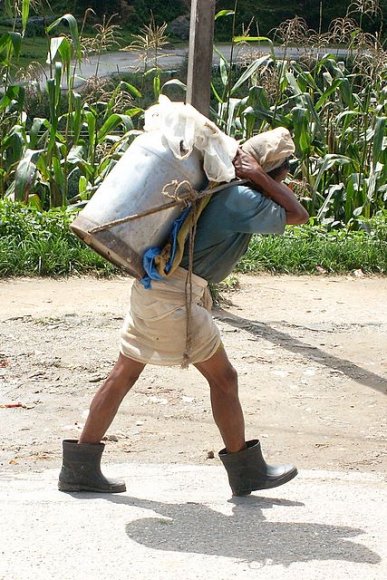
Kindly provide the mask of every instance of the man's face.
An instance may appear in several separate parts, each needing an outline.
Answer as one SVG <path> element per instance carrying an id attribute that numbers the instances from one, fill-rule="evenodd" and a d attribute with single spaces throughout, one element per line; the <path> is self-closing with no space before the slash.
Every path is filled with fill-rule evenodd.
<path id="1" fill-rule="evenodd" d="M 282 182 L 287 176 L 289 172 L 288 168 L 284 167 L 282 171 L 275 177 L 275 181 L 280 182 Z"/>

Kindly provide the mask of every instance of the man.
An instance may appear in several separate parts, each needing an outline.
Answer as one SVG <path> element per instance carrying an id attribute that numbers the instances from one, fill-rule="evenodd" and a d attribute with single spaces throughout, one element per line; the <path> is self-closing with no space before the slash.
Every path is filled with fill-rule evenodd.
<path id="1" fill-rule="evenodd" d="M 209 312 L 207 282 L 220 282 L 227 276 L 247 249 L 252 234 L 283 233 L 285 226 L 306 223 L 308 214 L 288 187 L 282 183 L 288 172 L 288 158 L 294 151 L 294 145 L 287 129 L 278 128 L 252 138 L 239 149 L 233 162 L 237 178 L 249 181 L 247 185 L 232 184 L 213 196 L 198 220 L 194 248 L 187 245 L 180 266 L 167 280 L 152 282 L 152 289 L 145 289 L 137 279 L 132 286 L 130 309 L 121 333 L 121 352 L 112 372 L 93 398 L 88 417 L 79 441 L 67 440 L 63 441 L 63 464 L 59 479 L 59 490 L 64 491 L 90 491 L 112 493 L 126 491 L 125 483 L 107 479 L 100 471 L 100 461 L 104 445 L 100 442 L 113 420 L 124 397 L 135 383 L 147 363 L 166 365 L 182 364 L 186 351 L 187 311 L 189 315 L 188 335 L 190 361 L 208 381 L 213 416 L 225 445 L 219 456 L 227 471 L 233 495 L 246 495 L 255 490 L 280 486 L 296 476 L 298 470 L 292 465 L 269 466 L 263 458 L 258 439 L 246 442 L 243 411 L 238 397 L 238 377 L 222 345 L 219 332 Z M 191 282 L 191 306 L 187 309 L 187 270 L 191 261 L 193 271 Z"/>

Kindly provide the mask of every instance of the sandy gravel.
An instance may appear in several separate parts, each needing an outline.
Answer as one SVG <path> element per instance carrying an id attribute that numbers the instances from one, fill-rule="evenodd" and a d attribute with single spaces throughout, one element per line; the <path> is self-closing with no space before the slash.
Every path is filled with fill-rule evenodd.
<path id="1" fill-rule="evenodd" d="M 248 438 L 260 437 L 267 457 L 272 460 L 294 461 L 300 468 L 386 472 L 387 316 L 387 282 L 385 278 L 352 277 L 278 277 L 265 276 L 239 276 L 240 288 L 223 296 L 229 301 L 214 311 L 227 349 L 239 373 L 241 396 L 246 415 Z M 116 358 L 118 333 L 126 309 L 131 279 L 98 280 L 89 278 L 72 278 L 67 280 L 39 279 L 0 280 L 0 404 L 21 403 L 22 407 L 0 408 L 1 427 L 0 462 L 2 470 L 23 471 L 59 466 L 61 439 L 77 436 L 85 419 L 90 399 L 109 371 Z M 149 366 L 125 401 L 107 436 L 106 461 L 200 463 L 217 462 L 216 454 L 222 444 L 211 415 L 207 384 L 194 368 L 187 370 Z"/>

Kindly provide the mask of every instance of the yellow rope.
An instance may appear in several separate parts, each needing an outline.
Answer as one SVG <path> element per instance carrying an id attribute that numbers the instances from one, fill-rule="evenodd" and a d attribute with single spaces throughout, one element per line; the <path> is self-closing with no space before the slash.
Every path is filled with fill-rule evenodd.
<path id="1" fill-rule="evenodd" d="M 188 368 L 191 361 L 192 337 L 191 327 L 192 315 L 192 282 L 193 266 L 194 244 L 197 226 L 197 201 L 193 201 L 192 206 L 191 219 L 189 235 L 188 262 L 188 272 L 185 284 L 185 296 L 186 318 L 186 340 L 185 351 L 183 355 L 183 360 L 181 366 L 183 368 Z"/>

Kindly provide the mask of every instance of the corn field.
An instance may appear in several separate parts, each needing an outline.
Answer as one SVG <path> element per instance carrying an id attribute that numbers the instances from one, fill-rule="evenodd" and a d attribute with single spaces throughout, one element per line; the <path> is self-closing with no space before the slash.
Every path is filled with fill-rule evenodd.
<path id="1" fill-rule="evenodd" d="M 220 70 L 214 71 L 212 117 L 222 130 L 238 139 L 245 139 L 258 132 L 281 125 L 290 129 L 298 149 L 291 166 L 291 186 L 302 199 L 311 215 L 320 223 L 347 224 L 362 218 L 370 218 L 385 209 L 387 197 L 387 138 L 386 134 L 387 76 L 387 57 L 379 38 L 363 33 L 349 16 L 341 22 L 333 22 L 329 35 L 319 35 L 307 29 L 305 23 L 297 18 L 284 24 L 276 33 L 284 48 L 297 42 L 309 49 L 299 61 L 259 53 L 259 44 L 270 40 L 246 35 L 233 38 L 233 46 L 243 43 L 255 48 L 255 57 L 244 65 L 225 58 L 220 52 Z M 75 206 L 88 200 L 117 160 L 140 131 L 146 85 L 139 87 L 123 79 L 106 81 L 98 78 L 98 72 L 80 89 L 74 89 L 75 73 L 83 59 L 93 52 L 98 54 L 114 45 L 115 26 L 108 21 L 96 28 L 93 40 L 84 36 L 82 27 L 71 14 L 66 14 L 46 27 L 49 72 L 45 89 L 32 81 L 37 75 L 34 65 L 22 70 L 18 65 L 31 5 L 31 0 L 6 0 L 8 13 L 21 19 L 21 31 L 15 29 L 0 36 L 1 93 L 0 98 L 0 198 L 9 198 L 44 209 Z M 147 51 L 163 45 L 165 28 L 153 24 L 136 37 L 134 49 Z M 153 101 L 172 84 L 183 86 L 181 78 L 163 84 L 161 70 L 156 62 L 146 70 Z M 333 44 L 348 47 L 347 58 L 338 58 L 326 47 Z M 42 105 L 38 115 L 31 106 L 31 100 Z M 231 17 L 228 10 L 217 17 Z"/>

